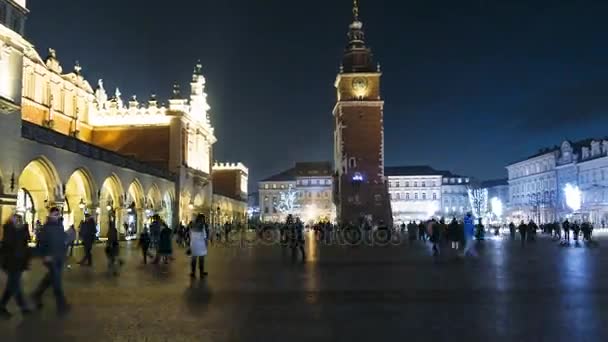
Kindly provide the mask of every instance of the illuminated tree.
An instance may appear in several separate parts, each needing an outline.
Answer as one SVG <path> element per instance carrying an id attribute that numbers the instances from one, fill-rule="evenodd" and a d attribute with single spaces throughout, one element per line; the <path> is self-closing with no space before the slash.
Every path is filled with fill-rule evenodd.
<path id="1" fill-rule="evenodd" d="M 279 200 L 276 205 L 276 209 L 280 212 L 284 214 L 292 214 L 296 206 L 297 197 L 297 193 L 291 185 L 290 185 L 287 191 L 281 192 Z"/>
<path id="2" fill-rule="evenodd" d="M 477 218 L 481 218 L 485 216 L 488 212 L 488 193 L 487 189 L 481 188 L 476 188 L 470 187 L 468 190 L 468 195 L 472 210 L 472 214 Z"/>

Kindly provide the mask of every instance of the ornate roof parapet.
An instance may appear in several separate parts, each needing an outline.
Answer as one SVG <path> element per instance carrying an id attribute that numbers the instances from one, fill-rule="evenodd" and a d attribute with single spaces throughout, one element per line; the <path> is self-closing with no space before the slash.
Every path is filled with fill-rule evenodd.
<path id="1" fill-rule="evenodd" d="M 235 170 L 240 171 L 246 174 L 248 174 L 248 169 L 243 163 L 239 162 L 235 163 L 225 162 L 218 162 L 216 161 L 212 167 L 212 171 L 216 171 Z"/>
<path id="2" fill-rule="evenodd" d="M 180 86 L 176 81 L 173 86 L 172 96 L 170 100 L 169 101 L 169 111 L 174 112 L 187 112 L 188 110 L 188 101 L 182 97 L 181 92 Z"/>
<path id="3" fill-rule="evenodd" d="M 51 48 L 48 49 L 49 54 L 45 60 L 45 64 L 49 70 L 58 74 L 62 74 L 63 69 L 62 68 L 57 58 L 56 50 Z"/>
<path id="4" fill-rule="evenodd" d="M 98 102 L 98 110 L 90 114 L 89 123 L 94 126 L 135 126 L 158 125 L 168 125 L 171 117 L 167 115 L 167 108 L 158 105 L 155 95 L 152 95 L 146 106 L 141 106 L 134 95 L 129 102 L 128 107 L 125 107 L 120 96 L 122 95 L 118 89 L 113 98 L 108 101 L 103 88 L 103 84 L 100 80 L 100 87 L 96 92 L 98 100 L 101 101 L 101 106 Z"/>

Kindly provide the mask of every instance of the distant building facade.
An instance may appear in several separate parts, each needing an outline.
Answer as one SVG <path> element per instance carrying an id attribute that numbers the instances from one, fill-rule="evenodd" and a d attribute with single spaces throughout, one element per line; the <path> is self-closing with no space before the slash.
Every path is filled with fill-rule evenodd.
<path id="1" fill-rule="evenodd" d="M 524 160 L 508 165 L 510 204 L 510 212 L 513 218 L 526 220 L 533 219 L 542 223 L 564 218 L 568 215 L 574 214 L 580 219 L 590 220 L 597 226 L 605 226 L 608 221 L 608 139 L 587 139 L 575 142 L 565 141 L 558 146 L 542 150 L 538 153 Z M 579 188 L 581 192 L 581 208 L 575 212 L 568 206 L 564 189 L 568 185 Z"/>
<path id="2" fill-rule="evenodd" d="M 258 184 L 260 215 L 261 221 L 272 222 L 283 222 L 288 214 L 292 214 L 307 222 L 326 220 L 331 221 L 335 220 L 335 208 L 332 197 L 332 166 L 330 162 L 298 162 L 294 167 L 263 180 Z"/>
<path id="3" fill-rule="evenodd" d="M 385 174 L 387 175 L 394 222 L 398 224 L 404 222 L 426 220 L 433 216 L 461 217 L 469 210 L 468 189 L 470 178 L 456 175 L 450 172 L 436 170 L 428 166 L 404 166 L 402 167 L 385 167 Z"/>

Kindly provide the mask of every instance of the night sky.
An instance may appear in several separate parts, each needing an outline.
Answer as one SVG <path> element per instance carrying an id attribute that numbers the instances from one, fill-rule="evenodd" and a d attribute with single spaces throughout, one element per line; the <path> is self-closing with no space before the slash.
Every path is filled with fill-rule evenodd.
<path id="1" fill-rule="evenodd" d="M 387 165 L 425 164 L 484 179 L 506 176 L 505 165 L 565 139 L 605 136 L 608 119 L 608 23 L 608 1 L 561 0 L 361 0 L 361 13 L 367 39 L 383 69 L 383 94 L 385 101 L 385 148 Z M 202 59 L 216 133 L 215 158 L 222 161 L 242 161 L 250 167 L 250 190 L 256 187 L 255 181 L 292 166 L 295 161 L 332 160 L 332 109 L 335 102 L 334 84 L 351 19 L 351 0 L 184 0 L 180 1 L 136 0 L 75 1 L 71 0 L 28 0 L 31 13 L 25 31 L 44 58 L 48 47 L 54 47 L 66 70 L 78 59 L 87 78 L 93 85 L 102 77 L 108 90 L 119 85 L 125 99 L 134 93 L 143 101 L 153 92 L 163 99 L 168 99 L 174 80 L 187 90 L 195 60 Z"/>

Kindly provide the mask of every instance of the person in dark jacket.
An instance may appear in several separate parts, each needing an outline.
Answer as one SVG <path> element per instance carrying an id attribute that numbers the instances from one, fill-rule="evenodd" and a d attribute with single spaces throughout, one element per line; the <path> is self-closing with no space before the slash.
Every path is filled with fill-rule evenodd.
<path id="1" fill-rule="evenodd" d="M 162 229 L 160 235 L 157 258 L 154 263 L 158 263 L 162 258 L 163 263 L 167 264 L 172 254 L 172 230 L 163 222 L 161 222 Z"/>
<path id="2" fill-rule="evenodd" d="M 515 225 L 512 221 L 509 225 L 509 229 L 511 241 L 515 239 L 516 231 Z"/>
<path id="3" fill-rule="evenodd" d="M 459 235 L 459 226 L 457 221 L 456 218 L 453 218 L 448 227 L 448 238 L 451 244 L 451 248 L 455 250 L 459 249 L 460 236 Z"/>
<path id="4" fill-rule="evenodd" d="M 0 254 L 1 266 L 7 275 L 7 280 L 6 287 L 0 302 L 0 318 L 9 319 L 12 315 L 7 311 L 6 306 L 11 298 L 14 296 L 21 311 L 25 314 L 30 312 L 23 295 L 21 280 L 22 274 L 29 266 L 30 253 L 28 246 L 28 242 L 30 238 L 28 229 L 23 223 L 22 217 L 18 215 L 13 215 L 9 221 L 4 226 L 4 233 L 2 243 L 2 248 Z"/>
<path id="5" fill-rule="evenodd" d="M 61 213 L 60 208 L 54 207 L 49 210 L 49 216 L 46 223 L 43 227 L 40 234 L 40 254 L 43 258 L 43 264 L 47 267 L 48 271 L 34 292 L 33 297 L 34 302 L 37 308 L 41 309 L 43 305 L 42 298 L 43 294 L 49 287 L 53 287 L 53 292 L 55 296 L 57 310 L 60 315 L 66 314 L 69 310 L 69 306 L 64 295 L 62 284 L 62 275 L 66 252 L 66 235 L 60 219 Z"/>
<path id="6" fill-rule="evenodd" d="M 85 255 L 79 264 L 83 266 L 92 266 L 92 251 L 93 245 L 95 241 L 96 235 L 96 225 L 94 219 L 90 214 L 86 214 L 85 219 L 80 226 L 80 238 L 82 242 L 84 249 Z"/>
<path id="7" fill-rule="evenodd" d="M 563 244 L 569 244 L 570 242 L 570 223 L 567 218 L 563 223 L 562 225 L 564 233 L 564 239 Z"/>
<path id="8" fill-rule="evenodd" d="M 108 270 L 111 274 L 118 275 L 119 267 L 124 263 L 118 258 L 119 254 L 119 249 L 120 247 L 118 237 L 118 232 L 114 224 L 111 224 L 109 228 L 108 233 L 105 252 L 108 259 Z"/>
<path id="9" fill-rule="evenodd" d="M 521 241 L 521 245 L 523 246 L 525 245 L 528 228 L 524 221 L 521 221 L 520 226 L 519 224 L 518 228 L 520 235 Z"/>
<path id="10" fill-rule="evenodd" d="M 148 231 L 148 228 L 145 228 L 143 232 L 140 234 L 139 241 L 139 246 L 142 252 L 143 259 L 143 263 L 147 265 L 148 250 L 150 246 L 151 240 L 150 235 Z"/>

